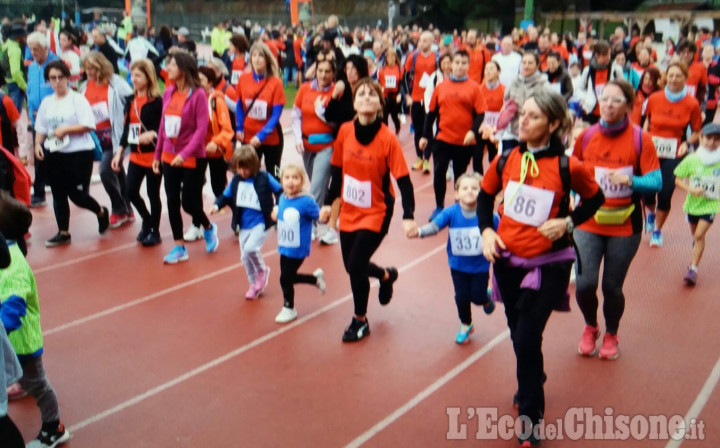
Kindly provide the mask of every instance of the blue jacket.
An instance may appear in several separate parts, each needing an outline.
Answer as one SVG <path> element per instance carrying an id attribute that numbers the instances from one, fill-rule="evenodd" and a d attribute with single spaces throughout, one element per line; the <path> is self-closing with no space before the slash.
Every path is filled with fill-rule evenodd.
<path id="1" fill-rule="evenodd" d="M 41 103 L 44 98 L 54 93 L 54 91 L 48 82 L 44 78 L 44 70 L 48 63 L 59 60 L 57 56 L 50 51 L 44 64 L 41 66 L 35 61 L 29 66 L 28 71 L 27 94 L 28 109 L 31 121 L 34 126 L 35 121 L 35 117 L 39 109 Z"/>

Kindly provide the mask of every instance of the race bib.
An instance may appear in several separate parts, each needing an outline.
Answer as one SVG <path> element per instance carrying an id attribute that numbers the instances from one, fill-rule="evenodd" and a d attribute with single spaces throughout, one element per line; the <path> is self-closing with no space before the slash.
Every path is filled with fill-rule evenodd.
<path id="1" fill-rule="evenodd" d="M 135 124 L 131 123 L 129 124 L 128 133 L 128 144 L 139 145 L 140 124 Z"/>
<path id="2" fill-rule="evenodd" d="M 242 71 L 237 70 L 233 70 L 231 75 L 231 79 L 230 81 L 232 85 L 237 85 L 239 81 L 239 79 L 242 73 Z"/>
<path id="3" fill-rule="evenodd" d="M 485 125 L 494 128 L 498 125 L 497 124 L 500 114 L 500 112 L 494 112 L 486 111 L 484 117 L 483 121 L 483 125 Z"/>
<path id="4" fill-rule="evenodd" d="M 181 116 L 173 115 L 166 115 L 164 122 L 164 128 L 166 137 L 171 138 L 176 138 L 178 137 L 181 125 Z"/>
<path id="5" fill-rule="evenodd" d="M 627 166 L 614 169 L 607 168 L 596 166 L 595 169 L 595 180 L 603 191 L 605 198 L 626 198 L 632 196 L 632 188 L 624 185 L 613 185 L 610 181 L 608 175 L 609 171 L 616 171 L 621 174 L 629 176 L 632 179 L 634 171 L 632 166 Z"/>
<path id="6" fill-rule="evenodd" d="M 424 89 L 428 87 L 431 83 L 431 76 L 427 73 L 423 73 L 423 74 L 419 83 L 419 87 Z"/>
<path id="7" fill-rule="evenodd" d="M 343 200 L 348 203 L 360 208 L 371 208 L 371 181 L 360 181 L 346 174 L 344 177 L 343 196 Z"/>
<path id="8" fill-rule="evenodd" d="M 449 235 L 452 254 L 456 256 L 477 256 L 482 254 L 482 239 L 479 227 L 474 225 L 473 227 L 453 228 L 449 228 Z"/>
<path id="9" fill-rule="evenodd" d="M 45 141 L 45 145 L 47 149 L 51 152 L 56 152 L 61 150 L 69 145 L 69 135 L 65 135 L 62 139 L 52 136 L 48 136 Z"/>
<path id="10" fill-rule="evenodd" d="M 720 200 L 720 178 L 716 177 L 709 177 L 693 177 L 690 182 L 691 187 L 696 188 L 700 187 L 704 190 L 704 194 L 707 199 L 714 200 Z"/>
<path id="11" fill-rule="evenodd" d="M 236 199 L 236 203 L 237 207 L 251 209 L 259 211 L 261 210 L 259 199 L 256 192 L 253 184 L 246 182 L 240 181 L 238 184 Z"/>
<path id="12" fill-rule="evenodd" d="M 696 94 L 696 89 L 697 89 L 696 85 L 691 85 L 687 84 L 686 87 L 687 95 L 691 97 L 695 98 Z"/>
<path id="13" fill-rule="evenodd" d="M 263 100 L 257 99 L 247 113 L 248 117 L 260 121 L 265 121 L 267 118 L 267 110 L 268 106 L 267 102 Z M 246 107 L 250 107 L 252 100 L 246 100 Z"/>
<path id="14" fill-rule="evenodd" d="M 529 225 L 534 227 L 538 227 L 548 220 L 552 207 L 555 193 L 554 192 L 530 186 L 513 181 L 509 181 L 504 192 L 504 211 L 505 215 L 518 222 Z"/>
<path id="15" fill-rule="evenodd" d="M 562 85 L 559 83 L 551 83 L 550 86 L 551 89 L 556 92 L 560 94 L 562 93 L 561 91 Z"/>
<path id="16" fill-rule="evenodd" d="M 100 102 L 95 104 L 91 105 L 91 107 L 96 124 L 101 123 L 110 119 L 109 115 L 108 102 Z"/>
<path id="17" fill-rule="evenodd" d="M 595 88 L 596 98 L 600 98 L 600 96 L 601 96 L 605 86 L 605 84 L 598 84 L 600 85 L 596 85 Z"/>
<path id="18" fill-rule="evenodd" d="M 284 220 L 277 220 L 278 247 L 296 248 L 300 247 L 300 223 L 299 219 L 292 222 Z M 291 209 L 287 209 L 286 212 L 290 210 Z"/>
<path id="19" fill-rule="evenodd" d="M 677 139 L 673 138 L 668 138 L 653 136 L 652 140 L 655 146 L 658 158 L 669 159 L 675 159 L 677 152 Z"/>
<path id="20" fill-rule="evenodd" d="M 583 58 L 588 61 L 592 59 L 592 56 L 593 52 L 591 51 L 584 51 L 583 54 Z"/>
<path id="21" fill-rule="evenodd" d="M 385 78 L 385 87 L 389 89 L 393 89 L 397 87 L 397 80 L 396 76 L 392 76 L 386 75 Z"/>

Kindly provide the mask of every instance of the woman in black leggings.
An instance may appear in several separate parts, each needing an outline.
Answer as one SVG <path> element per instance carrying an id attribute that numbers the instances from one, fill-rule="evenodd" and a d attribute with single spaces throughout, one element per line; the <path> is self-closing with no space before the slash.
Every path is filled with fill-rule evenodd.
<path id="1" fill-rule="evenodd" d="M 350 325 L 343 334 L 343 342 L 355 342 L 367 336 L 370 331 L 366 316 L 370 286 L 369 276 L 380 280 L 379 298 L 381 305 L 387 305 L 392 298 L 393 284 L 398 278 L 398 270 L 392 267 L 383 268 L 372 263 L 370 259 L 387 233 L 394 205 L 394 192 L 389 180 L 391 173 L 395 178 L 401 193 L 404 213 L 402 222 L 406 233 L 416 227 L 413 217 L 414 209 L 414 196 L 407 166 L 401 147 L 395 135 L 382 123 L 383 97 L 380 85 L 368 78 L 362 78 L 354 88 L 354 106 L 357 113 L 357 119 L 340 127 L 331 162 L 331 185 L 321 215 L 321 221 L 327 221 L 331 214 L 331 208 L 340 210 L 339 217 L 340 241 L 345 269 L 349 273 L 355 308 L 355 312 Z"/>

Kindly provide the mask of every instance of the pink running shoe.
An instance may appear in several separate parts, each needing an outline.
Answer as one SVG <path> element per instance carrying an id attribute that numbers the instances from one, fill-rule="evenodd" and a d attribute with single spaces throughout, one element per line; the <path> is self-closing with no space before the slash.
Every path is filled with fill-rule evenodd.
<path id="1" fill-rule="evenodd" d="M 256 281 L 255 283 L 251 283 L 244 297 L 248 300 L 254 300 L 258 298 L 258 292 L 256 289 Z"/>
<path id="2" fill-rule="evenodd" d="M 578 353 L 583 356 L 594 356 L 597 351 L 597 342 L 600 334 L 598 326 L 593 327 L 586 324 L 580 342 L 578 346 Z"/>
<path id="3" fill-rule="evenodd" d="M 255 282 L 254 286 L 258 296 L 260 296 L 264 291 L 268 284 L 269 280 L 270 268 L 266 266 L 266 269 L 255 275 Z"/>
<path id="4" fill-rule="evenodd" d="M 618 350 L 618 336 L 606 333 L 604 337 L 602 346 L 599 352 L 599 357 L 602 359 L 613 360 L 617 359 L 619 355 Z"/>

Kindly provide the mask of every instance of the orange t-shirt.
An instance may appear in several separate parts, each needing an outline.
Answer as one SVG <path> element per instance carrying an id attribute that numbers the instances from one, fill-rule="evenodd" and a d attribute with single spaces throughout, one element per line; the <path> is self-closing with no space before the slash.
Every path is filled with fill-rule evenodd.
<path id="1" fill-rule="evenodd" d="M 245 110 L 245 115 L 243 127 L 244 133 L 244 138 L 243 143 L 249 143 L 252 138 L 264 127 L 272 114 L 273 107 L 277 105 L 285 105 L 286 99 L 282 82 L 277 76 L 262 79 L 259 83 L 254 80 L 252 71 L 241 75 L 237 88 L 238 101 L 242 101 L 244 108 L 247 108 L 260 90 L 262 87 L 262 91 L 255 101 L 250 111 Z M 278 145 L 280 141 L 279 136 L 275 128 L 267 137 L 263 142 L 263 145 Z M 267 82 L 267 86 L 263 87 Z"/>
<path id="2" fill-rule="evenodd" d="M 688 90 L 688 94 L 693 97 L 696 97 L 697 91 L 699 86 L 702 85 L 707 86 L 708 83 L 707 70 L 702 62 L 695 62 L 689 66 L 689 75 L 686 81 L 686 85 Z"/>
<path id="3" fill-rule="evenodd" d="M 10 121 L 11 127 L 20 118 L 20 114 L 17 109 L 9 95 L 2 95 L 2 102 L 7 114 L 8 118 Z M 5 148 L 12 152 L 16 149 L 14 148 Z M 2 141 L 2 135 L 0 130 L 0 144 Z"/>
<path id="4" fill-rule="evenodd" d="M 599 99 L 605 86 L 608 81 L 609 74 L 609 70 L 607 68 L 602 70 L 595 70 L 595 79 L 591 81 L 595 91 L 596 97 L 598 101 L 591 115 L 600 116 Z"/>
<path id="5" fill-rule="evenodd" d="M 394 198 L 394 191 L 389 179 L 390 174 L 397 179 L 409 175 L 407 164 L 401 146 L 393 132 L 383 124 L 372 142 L 366 146 L 357 141 L 355 135 L 354 122 L 350 121 L 342 125 L 334 145 L 331 164 L 342 169 L 343 176 L 339 227 L 341 231 L 350 232 L 364 229 L 379 232 L 388 212 L 387 201 Z"/>
<path id="6" fill-rule="evenodd" d="M 92 109 L 96 124 L 96 129 L 99 130 L 107 129 L 111 128 L 108 94 L 109 83 L 101 86 L 100 86 L 91 80 L 88 80 L 85 93 L 85 96 L 89 103 Z"/>
<path id="7" fill-rule="evenodd" d="M 497 232 L 509 251 L 519 257 L 532 258 L 548 252 L 552 249 L 553 242 L 539 234 L 537 227 L 517 221 L 506 214 L 504 208 L 504 204 L 500 204 L 498 211 L 502 217 Z M 559 212 L 560 201 L 565 194 L 560 176 L 558 157 L 544 157 L 536 160 L 539 170 L 538 176 L 534 178 L 528 173 L 523 185 L 532 187 L 546 196 L 553 194 L 547 219 L 555 218 Z M 508 157 L 501 178 L 497 173 L 497 165 L 499 158 L 494 159 L 487 170 L 481 185 L 484 192 L 494 196 L 502 190 L 506 190 L 510 181 L 519 183 L 520 179 L 522 154 L 517 146 Z M 569 157 L 569 166 L 572 190 L 587 198 L 594 196 L 599 188 L 592 175 L 576 157 Z M 541 213 L 540 203 L 534 203 L 534 208 L 526 207 L 521 212 Z M 508 194 L 512 196 L 516 187 L 514 184 Z M 514 200 L 521 205 L 516 194 Z"/>
<path id="8" fill-rule="evenodd" d="M 479 84 L 484 80 L 484 71 L 486 63 L 491 59 L 491 54 L 484 45 L 478 44 L 474 50 L 466 46 L 465 50 L 469 53 L 470 57 L 468 73 L 469 78 L 475 81 Z"/>
<path id="9" fill-rule="evenodd" d="M 226 96 L 232 100 L 232 101 L 237 102 L 237 94 L 235 88 L 231 85 L 226 82 L 225 79 L 221 79 L 221 80 L 217 85 L 214 90 Z"/>
<path id="10" fill-rule="evenodd" d="M 246 67 L 246 63 L 244 55 L 240 56 L 236 55 L 232 62 L 232 69 L 230 79 L 230 83 L 233 87 L 237 86 L 240 78 L 245 71 Z"/>
<path id="11" fill-rule="evenodd" d="M 418 50 L 416 50 L 415 65 L 415 70 L 413 76 L 413 83 L 411 95 L 413 102 L 419 102 L 423 101 L 425 88 L 430 81 L 430 77 L 437 67 L 437 57 L 435 53 L 431 51 L 426 57 Z M 414 53 L 412 53 L 407 56 L 404 68 L 404 73 L 412 72 L 413 66 Z"/>
<path id="12" fill-rule="evenodd" d="M 401 80 L 401 72 L 398 64 L 391 66 L 385 66 L 381 68 L 378 73 L 379 82 L 383 89 L 386 99 L 389 93 L 397 94 L 398 93 Z"/>
<path id="13" fill-rule="evenodd" d="M 672 103 L 666 98 L 664 90 L 660 90 L 650 95 L 646 109 L 646 116 L 649 121 L 649 131 L 654 137 L 671 138 L 676 140 L 675 154 L 670 154 L 674 159 L 677 155 L 677 149 L 681 143 L 688 125 L 690 126 L 693 131 L 699 131 L 702 125 L 702 117 L 700 107 L 696 99 L 689 94 L 677 103 Z"/>
<path id="14" fill-rule="evenodd" d="M 436 139 L 454 145 L 463 145 L 464 139 L 468 131 L 472 130 L 474 114 L 483 114 L 487 108 L 485 98 L 478 83 L 471 79 L 459 82 L 446 79 L 437 86 L 433 92 L 429 109 L 438 113 Z"/>
<path id="15" fill-rule="evenodd" d="M 659 168 L 659 161 L 650 134 L 646 132 L 642 133 L 641 143 L 642 147 L 639 163 L 637 159 L 633 136 L 633 127 L 631 123 L 624 132 L 615 137 L 608 137 L 597 131 L 582 151 L 582 140 L 586 130 L 579 135 L 574 146 L 573 155 L 583 162 L 588 170 L 595 175 L 595 179 L 603 189 L 605 196 L 604 207 L 625 207 L 632 203 L 632 187 L 616 188 L 608 188 L 605 169 L 621 169 L 632 178 L 633 175 L 644 175 Z M 593 217 L 578 227 L 582 230 L 597 234 L 609 236 L 630 236 L 641 231 L 642 219 L 637 220 L 637 228 L 633 230 L 633 219 L 628 219 L 623 225 L 599 225 Z M 642 210 L 638 207 L 633 213 L 642 214 Z"/>
<path id="16" fill-rule="evenodd" d="M 301 110 L 301 125 L 302 137 L 304 149 L 310 152 L 316 152 L 324 149 L 332 145 L 332 142 L 325 144 L 312 144 L 308 142 L 308 136 L 312 134 L 332 134 L 333 130 L 331 126 L 317 116 L 315 109 L 315 102 L 318 97 L 325 96 L 328 102 L 334 86 L 332 84 L 326 92 L 312 89 L 312 82 L 307 82 L 302 84 L 296 96 L 294 106 Z"/>
<path id="17" fill-rule="evenodd" d="M 543 73 L 547 73 L 548 68 L 547 67 L 547 59 L 549 52 L 550 51 L 547 51 L 543 53 L 539 53 L 540 65 L 540 69 Z"/>
<path id="18" fill-rule="evenodd" d="M 489 89 L 484 81 L 480 86 L 481 92 L 485 99 L 487 107 L 487 111 L 494 112 L 499 112 L 502 108 L 504 102 L 504 98 L 505 86 L 501 83 L 494 89 Z"/>
<path id="19" fill-rule="evenodd" d="M 169 139 L 176 145 L 177 139 L 178 138 L 168 135 L 168 120 L 176 121 L 181 124 L 182 112 L 186 101 L 191 94 L 192 90 L 184 93 L 181 93 L 176 89 L 173 93 L 170 101 L 166 107 L 164 113 L 165 129 L 164 131 Z M 163 151 L 161 158 L 163 162 L 171 164 L 177 154 L 173 154 Z M 192 157 L 186 160 L 185 160 L 182 166 L 184 168 L 196 168 L 196 159 Z M 180 126 L 169 126 L 177 128 L 178 133 Z"/>
<path id="20" fill-rule="evenodd" d="M 629 115 L 630 121 L 635 124 L 641 126 L 642 124 L 643 109 L 646 104 L 647 97 L 641 87 L 638 91 L 635 98 L 632 112 Z"/>
<path id="21" fill-rule="evenodd" d="M 129 124 L 139 126 L 139 130 L 138 135 L 144 132 L 140 123 L 138 113 L 141 113 L 143 107 L 147 102 L 147 96 L 136 96 L 131 105 L 129 113 Z M 148 168 L 152 167 L 152 164 L 154 156 L 154 152 L 145 153 L 141 153 L 138 145 L 134 145 L 136 149 L 135 151 L 131 151 L 130 156 L 130 162 L 135 163 L 136 165 Z"/>
<path id="22" fill-rule="evenodd" d="M 562 44 L 558 44 L 558 45 L 551 46 L 551 51 L 560 54 L 561 57 L 565 63 L 566 67 L 568 65 L 569 61 L 569 54 L 567 49 Z"/>

